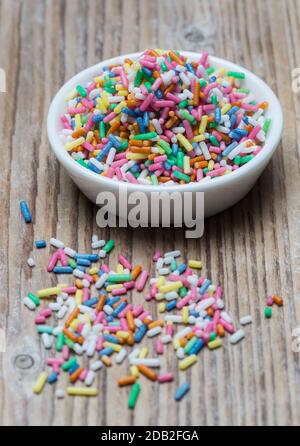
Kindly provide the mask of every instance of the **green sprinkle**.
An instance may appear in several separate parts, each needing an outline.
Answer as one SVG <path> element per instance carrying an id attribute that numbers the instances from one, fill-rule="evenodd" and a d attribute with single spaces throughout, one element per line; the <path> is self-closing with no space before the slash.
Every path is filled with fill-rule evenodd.
<path id="1" fill-rule="evenodd" d="M 112 239 L 110 239 L 105 245 L 103 248 L 103 250 L 107 253 L 108 253 L 113 249 L 115 245 L 115 241 Z"/>
<path id="2" fill-rule="evenodd" d="M 233 163 L 239 166 L 241 163 L 241 157 L 240 156 L 236 156 L 233 161 L 235 162 Z"/>
<path id="3" fill-rule="evenodd" d="M 209 171 L 209 170 L 207 167 L 202 169 L 205 176 Z"/>
<path id="4" fill-rule="evenodd" d="M 64 341 L 64 344 L 68 346 L 70 349 L 74 350 L 75 343 L 70 339 L 66 337 Z"/>
<path id="5" fill-rule="evenodd" d="M 170 266 L 171 271 L 174 272 L 177 268 L 177 263 L 175 259 L 173 259 Z"/>
<path id="6" fill-rule="evenodd" d="M 208 75 L 210 75 L 216 70 L 212 67 L 211 67 L 206 70 L 206 71 Z"/>
<path id="7" fill-rule="evenodd" d="M 46 333 L 52 335 L 53 333 L 53 327 L 45 325 L 38 325 L 37 328 L 37 333 L 40 334 Z"/>
<path id="8" fill-rule="evenodd" d="M 182 298 L 186 296 L 187 294 L 187 288 L 183 286 L 183 288 L 182 286 L 179 290 L 179 296 Z"/>
<path id="9" fill-rule="evenodd" d="M 249 155 L 247 156 L 241 157 L 240 161 L 240 165 L 243 165 L 247 163 L 253 159 L 254 157 L 254 155 Z"/>
<path id="10" fill-rule="evenodd" d="M 133 139 L 136 140 L 150 140 L 157 137 L 158 136 L 156 132 L 147 132 L 149 133 L 137 134 L 139 135 L 134 135 Z"/>
<path id="11" fill-rule="evenodd" d="M 218 127 L 219 124 L 217 122 L 213 121 L 214 122 L 209 123 L 207 127 L 211 129 L 211 128 L 215 128 Z"/>
<path id="12" fill-rule="evenodd" d="M 200 87 L 203 88 L 207 86 L 207 81 L 204 79 L 200 79 L 199 84 L 200 82 Z"/>
<path id="13" fill-rule="evenodd" d="M 64 333 L 62 332 L 60 332 L 57 337 L 56 345 L 56 349 L 59 353 L 60 352 L 62 351 L 65 339 Z"/>
<path id="14" fill-rule="evenodd" d="M 40 301 L 38 297 L 39 296 L 37 296 L 32 293 L 28 293 L 28 298 L 32 300 L 37 306 L 40 305 Z"/>
<path id="15" fill-rule="evenodd" d="M 187 354 L 189 354 L 190 351 L 193 347 L 197 341 L 197 336 L 194 336 L 193 338 L 188 341 L 184 348 L 184 352 Z"/>
<path id="16" fill-rule="evenodd" d="M 145 87 L 146 87 L 148 92 L 150 93 L 151 91 L 151 82 L 148 81 L 144 83 Z"/>
<path id="17" fill-rule="evenodd" d="M 165 141 L 161 139 L 160 138 L 157 142 L 157 143 L 164 151 L 167 155 L 172 153 L 172 150 L 169 144 Z"/>
<path id="18" fill-rule="evenodd" d="M 150 177 L 151 181 L 153 185 L 158 185 L 158 180 L 156 175 L 154 174 L 153 173 Z"/>
<path id="19" fill-rule="evenodd" d="M 211 332 L 209 336 L 209 341 L 212 341 L 216 340 L 217 336 L 218 335 L 214 332 Z"/>
<path id="20" fill-rule="evenodd" d="M 272 308 L 270 307 L 266 307 L 265 310 L 265 317 L 269 319 L 270 318 L 272 317 Z"/>
<path id="21" fill-rule="evenodd" d="M 178 104 L 178 105 L 180 109 L 183 109 L 187 107 L 188 105 L 188 101 L 186 100 L 182 101 Z"/>
<path id="22" fill-rule="evenodd" d="M 137 399 L 141 389 L 141 387 L 139 383 L 135 383 L 132 388 L 130 393 L 128 402 L 128 406 L 130 409 L 134 409 L 136 404 Z"/>
<path id="23" fill-rule="evenodd" d="M 195 124 L 196 121 L 194 117 L 186 110 L 180 110 L 179 113 L 182 118 L 188 120 L 191 124 Z"/>
<path id="24" fill-rule="evenodd" d="M 185 181 L 183 182 L 189 183 L 190 181 L 190 177 L 187 175 L 183 173 L 176 170 L 173 173 L 174 176 L 179 179 Z"/>
<path id="25" fill-rule="evenodd" d="M 119 151 L 120 149 L 120 151 L 122 150 L 126 150 L 128 147 L 128 141 L 124 140 L 121 144 Z"/>
<path id="26" fill-rule="evenodd" d="M 164 72 L 168 71 L 168 69 L 165 63 L 166 62 L 162 62 L 160 66 L 161 66 L 162 71 Z"/>
<path id="27" fill-rule="evenodd" d="M 177 154 L 177 166 L 181 168 L 183 168 L 184 160 L 184 156 L 183 152 L 179 151 Z"/>
<path id="28" fill-rule="evenodd" d="M 237 79 L 245 79 L 245 74 L 241 72 L 228 71 L 227 74 L 228 77 L 233 77 Z"/>
<path id="29" fill-rule="evenodd" d="M 114 283 L 124 282 L 128 282 L 132 280 L 132 275 L 130 274 L 109 274 L 107 278 L 108 281 Z"/>
<path id="30" fill-rule="evenodd" d="M 82 159 L 78 159 L 77 161 L 76 159 L 76 162 L 86 168 L 87 168 L 87 162 L 86 161 Z"/>
<path id="31" fill-rule="evenodd" d="M 77 265 L 75 261 L 73 259 L 69 259 L 68 261 L 68 265 L 72 268 L 75 269 Z"/>
<path id="32" fill-rule="evenodd" d="M 216 95 L 214 95 L 211 97 L 212 103 L 216 106 L 218 106 L 218 100 Z"/>
<path id="33" fill-rule="evenodd" d="M 269 119 L 266 119 L 263 126 L 263 130 L 265 133 L 266 134 L 267 134 L 270 128 L 270 126 L 272 121 L 269 117 Z"/>
<path id="34" fill-rule="evenodd" d="M 105 137 L 106 133 L 105 124 L 103 121 L 100 121 L 99 126 L 99 134 L 101 139 Z"/>
<path id="35" fill-rule="evenodd" d="M 143 73 L 140 69 L 139 71 L 137 71 L 135 79 L 134 84 L 135 87 L 139 87 L 141 85 L 143 77 Z"/>
<path id="36" fill-rule="evenodd" d="M 74 356 L 72 357 L 66 362 L 62 364 L 62 368 L 64 371 L 68 371 L 77 361 L 77 358 Z"/>
<path id="37" fill-rule="evenodd" d="M 241 88 L 236 90 L 238 91 L 236 92 L 240 93 L 249 94 L 251 90 L 246 88 Z"/>
<path id="38" fill-rule="evenodd" d="M 220 145 L 218 140 L 214 135 L 210 135 L 209 138 L 211 143 L 215 146 L 219 147 L 219 145 Z"/>
<path id="39" fill-rule="evenodd" d="M 87 96 L 87 92 L 86 91 L 81 85 L 77 85 L 76 89 L 80 96 L 85 97 Z"/>

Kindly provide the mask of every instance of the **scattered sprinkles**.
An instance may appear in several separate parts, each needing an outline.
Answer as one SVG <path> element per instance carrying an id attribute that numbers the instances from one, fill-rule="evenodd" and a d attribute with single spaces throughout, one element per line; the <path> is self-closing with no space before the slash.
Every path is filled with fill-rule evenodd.
<path id="1" fill-rule="evenodd" d="M 215 68 L 209 64 L 208 52 L 203 53 L 197 61 L 185 57 L 177 51 L 147 50 L 137 60 L 125 59 L 123 63 L 105 67 L 85 86 L 78 85 L 66 98 L 66 111 L 61 117 L 62 128 L 60 135 L 65 149 L 76 162 L 99 175 L 112 179 L 136 184 L 159 185 L 186 184 L 190 182 L 208 181 L 235 171 L 252 160 L 262 149 L 272 121 L 267 116 L 268 103 L 258 101 L 250 90 L 242 85 L 246 73 L 230 71 L 225 68 Z"/>
<path id="2" fill-rule="evenodd" d="M 230 344 L 237 344 L 246 336 L 243 328 L 236 328 L 230 315 L 226 312 L 221 287 L 213 285 L 211 281 L 200 274 L 202 262 L 194 258 L 185 263 L 181 261 L 181 252 L 177 250 L 164 253 L 156 252 L 152 258 L 156 273 L 152 275 L 141 265 L 135 265 L 123 254 L 118 255 L 118 262 L 113 271 L 105 259 L 115 245 L 114 240 L 100 240 L 94 235 L 91 240 L 91 253 L 79 253 L 55 238 L 50 239 L 49 244 L 54 250 L 47 266 L 47 271 L 56 275 L 63 274 L 73 278 L 71 283 L 57 281 L 56 285 L 41 289 L 24 297 L 23 303 L 31 311 L 37 311 L 34 321 L 43 346 L 49 352 L 44 369 L 38 377 L 32 392 L 39 394 L 47 384 L 52 385 L 59 382 L 61 372 L 69 374 L 69 384 L 66 391 L 58 387 L 55 393 L 57 399 L 65 398 L 65 394 L 72 396 L 97 396 L 98 390 L 93 385 L 98 371 L 128 361 L 128 374 L 119 378 L 115 384 L 121 388 L 130 387 L 128 407 L 134 409 L 141 391 L 143 378 L 162 384 L 174 381 L 174 370 L 164 370 L 165 364 L 162 358 L 168 348 L 173 348 L 180 374 L 196 364 L 203 348 L 213 350 L 222 347 L 224 337 L 228 333 Z M 282 297 L 269 295 L 265 313 L 266 318 L 271 318 L 272 310 L 270 304 L 283 305 Z M 174 399 L 179 402 L 190 389 L 190 384 L 185 382 L 175 392 Z M 141 302 L 134 305 L 131 300 L 131 293 L 133 289 L 144 294 L 145 305 Z M 156 303 L 159 316 L 155 319 L 146 305 L 150 301 Z M 252 322 L 251 314 L 240 318 L 240 325 L 245 326 Z"/>

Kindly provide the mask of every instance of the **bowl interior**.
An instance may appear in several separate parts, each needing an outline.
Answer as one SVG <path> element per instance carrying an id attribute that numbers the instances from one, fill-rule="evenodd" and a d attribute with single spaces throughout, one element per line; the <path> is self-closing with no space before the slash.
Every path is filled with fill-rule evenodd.
<path id="1" fill-rule="evenodd" d="M 134 53 L 116 57 L 99 63 L 82 71 L 65 83 L 56 95 L 52 102 L 49 110 L 47 126 L 48 128 L 48 137 L 55 155 L 68 171 L 85 178 L 88 181 L 97 182 L 104 189 L 108 181 L 112 187 L 124 187 L 121 185 L 126 185 L 129 190 L 159 191 L 192 190 L 205 190 L 213 188 L 222 184 L 228 184 L 234 177 L 236 181 L 238 176 L 249 174 L 257 168 L 265 159 L 269 159 L 279 142 L 281 136 L 283 124 L 283 116 L 280 104 L 276 96 L 266 83 L 250 71 L 240 66 L 223 59 L 211 56 L 209 60 L 212 66 L 216 68 L 224 67 L 234 71 L 242 71 L 246 74 L 246 78 L 243 82 L 243 86 L 250 89 L 257 100 L 269 102 L 269 106 L 266 116 L 272 118 L 272 124 L 268 134 L 262 151 L 252 160 L 248 163 L 229 175 L 218 177 L 209 182 L 167 186 L 137 185 L 129 183 L 118 182 L 101 176 L 87 169 L 76 162 L 72 158 L 65 150 L 59 135 L 62 128 L 60 117 L 66 110 L 66 105 L 65 98 L 69 93 L 73 89 L 79 84 L 84 85 L 91 81 L 105 66 L 118 63 L 122 63 L 126 58 L 136 59 L 142 53 Z M 181 53 L 192 60 L 199 61 L 201 54 L 190 52 L 181 51 Z"/>

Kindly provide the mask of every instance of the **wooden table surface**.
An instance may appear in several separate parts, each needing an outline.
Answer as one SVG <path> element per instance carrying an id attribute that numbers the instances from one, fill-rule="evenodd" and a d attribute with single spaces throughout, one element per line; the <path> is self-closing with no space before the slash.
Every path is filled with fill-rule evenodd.
<path id="1" fill-rule="evenodd" d="M 298 425 L 300 421 L 300 387 L 299 354 L 292 351 L 292 330 L 300 326 L 300 253 L 299 180 L 300 95 L 292 91 L 292 70 L 300 65 L 300 0 L 224 0 L 217 2 L 202 0 L 69 0 L 0 0 L 0 68 L 6 69 L 7 93 L 0 94 L 0 200 L 1 204 L 0 219 L 0 326 L 6 330 L 6 352 L 0 355 L 0 424 L 5 425 L 151 425 Z M 197 51 L 205 50 L 243 65 L 265 79 L 279 96 L 285 113 L 285 129 L 280 147 L 254 189 L 236 206 L 205 222 L 205 234 L 201 240 L 184 240 L 184 230 L 98 229 L 95 220 L 97 208 L 81 194 L 56 161 L 47 141 L 46 122 L 49 103 L 60 86 L 78 71 L 101 60 L 123 53 L 150 48 L 174 48 Z M 110 257 L 111 266 L 115 264 L 118 252 L 126 252 L 133 262 L 151 266 L 150 257 L 154 250 L 181 249 L 188 258 L 202 258 L 205 273 L 224 286 L 226 307 L 236 320 L 250 312 L 254 323 L 246 328 L 246 340 L 232 347 L 227 340 L 219 351 L 202 351 L 198 364 L 185 374 L 177 372 L 174 354 L 170 346 L 165 359 L 170 370 L 176 371 L 176 382 L 163 386 L 153 385 L 143 379 L 141 395 L 134 413 L 127 409 L 128 389 L 118 390 L 115 380 L 126 372 L 126 364 L 98 373 L 99 396 L 93 399 L 67 398 L 61 401 L 55 399 L 53 387 L 47 386 L 41 396 L 32 395 L 32 386 L 44 363 L 45 354 L 36 334 L 32 315 L 20 302 L 26 293 L 54 283 L 45 269 L 49 249 L 34 253 L 39 265 L 31 271 L 25 262 L 32 252 L 33 240 L 55 236 L 76 249 L 88 249 L 93 232 L 104 238 L 115 238 L 117 247 Z M 278 293 L 284 297 L 284 309 L 275 308 L 272 320 L 263 318 L 265 298 L 268 293 Z M 190 393 L 180 404 L 174 403 L 173 396 L 177 385 L 187 379 L 193 383 Z M 20 216 L 18 206 L 20 198 L 28 201 L 34 217 L 33 225 L 25 225 Z M 142 297 L 134 295 L 132 299 L 136 302 Z"/>

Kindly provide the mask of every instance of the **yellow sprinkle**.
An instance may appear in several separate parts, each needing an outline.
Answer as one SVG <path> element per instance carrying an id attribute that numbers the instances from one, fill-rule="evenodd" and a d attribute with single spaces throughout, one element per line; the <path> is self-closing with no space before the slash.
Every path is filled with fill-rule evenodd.
<path id="1" fill-rule="evenodd" d="M 201 269 L 202 267 L 203 266 L 201 261 L 195 260 L 189 260 L 188 265 L 191 268 L 197 269 Z"/>
<path id="2" fill-rule="evenodd" d="M 227 104 L 223 106 L 221 110 L 221 114 L 226 114 L 231 108 L 231 104 Z"/>
<path id="3" fill-rule="evenodd" d="M 101 98 L 97 98 L 96 100 L 97 104 L 96 108 L 103 112 L 104 113 L 108 112 L 107 111 L 107 109 L 104 104 L 104 103 Z"/>
<path id="4" fill-rule="evenodd" d="M 83 304 L 82 303 L 83 293 L 82 289 L 77 289 L 75 296 L 75 300 L 77 305 Z"/>
<path id="5" fill-rule="evenodd" d="M 48 288 L 39 290 L 37 293 L 40 298 L 52 296 L 61 294 L 61 288 L 59 287 L 51 287 L 53 288 Z"/>
<path id="6" fill-rule="evenodd" d="M 104 354 L 101 358 L 101 361 L 108 367 L 112 365 L 112 361 L 111 358 L 105 355 Z"/>
<path id="7" fill-rule="evenodd" d="M 180 143 L 186 150 L 188 152 L 192 151 L 193 149 L 192 145 L 190 143 L 185 137 L 183 134 L 177 134 L 177 139 Z"/>
<path id="8" fill-rule="evenodd" d="M 90 131 L 87 133 L 86 139 L 89 143 L 90 142 L 93 140 L 94 134 L 92 131 Z"/>
<path id="9" fill-rule="evenodd" d="M 157 281 L 156 282 L 157 287 L 160 288 L 166 283 L 166 278 L 163 276 L 159 276 Z"/>
<path id="10" fill-rule="evenodd" d="M 44 372 L 41 372 L 37 379 L 37 380 L 33 389 L 33 392 L 37 394 L 40 394 L 44 387 L 47 381 L 48 376 L 47 372 L 43 371 Z"/>
<path id="11" fill-rule="evenodd" d="M 120 289 L 122 285 L 120 284 L 110 284 L 112 285 L 108 285 L 106 288 L 106 291 L 109 292 L 113 291 L 115 289 Z"/>
<path id="12" fill-rule="evenodd" d="M 144 154 L 134 153 L 127 153 L 126 156 L 127 159 L 130 160 L 143 160 L 148 158 L 148 155 Z"/>
<path id="13" fill-rule="evenodd" d="M 112 348 L 114 352 L 119 352 L 122 348 L 123 347 L 119 344 L 117 344 L 105 341 L 104 343 L 103 341 L 103 346 L 106 348 Z"/>
<path id="14" fill-rule="evenodd" d="M 77 331 L 79 324 L 79 320 L 77 319 L 75 319 L 71 322 L 70 327 L 71 328 L 75 331 Z"/>
<path id="15" fill-rule="evenodd" d="M 64 147 L 66 149 L 64 150 L 70 151 L 79 146 L 82 145 L 85 141 L 84 137 L 81 137 L 73 141 L 66 143 Z"/>
<path id="16" fill-rule="evenodd" d="M 68 395 L 77 396 L 96 396 L 98 395 L 98 391 L 96 388 L 86 387 L 67 387 L 67 391 Z"/>
<path id="17" fill-rule="evenodd" d="M 204 134 L 200 134 L 198 135 L 193 138 L 193 142 L 198 142 L 205 141 L 206 138 Z"/>
<path id="18" fill-rule="evenodd" d="M 211 341 L 207 344 L 209 349 L 213 350 L 214 349 L 218 348 L 222 346 L 222 341 L 221 339 L 217 339 L 213 341 Z"/>
<path id="19" fill-rule="evenodd" d="M 75 117 L 75 131 L 76 131 L 82 128 L 82 124 L 80 114 L 76 114 Z"/>
<path id="20" fill-rule="evenodd" d="M 188 156 L 184 156 L 183 161 L 183 169 L 185 174 L 189 174 L 190 172 L 190 157 Z"/>
<path id="21" fill-rule="evenodd" d="M 175 291 L 182 287 L 183 285 L 181 281 L 177 281 L 166 285 L 161 286 L 159 289 L 160 292 L 163 293 L 167 293 L 173 291 Z"/>
<path id="22" fill-rule="evenodd" d="M 92 275 L 98 274 L 99 270 L 97 267 L 94 267 L 89 270 L 89 274 Z"/>
<path id="23" fill-rule="evenodd" d="M 116 270 L 117 274 L 123 274 L 124 270 L 124 269 L 123 265 L 119 264 L 118 263 Z"/>
<path id="24" fill-rule="evenodd" d="M 210 160 L 208 163 L 208 166 L 207 167 L 209 171 L 212 171 L 214 167 L 215 163 L 214 160 Z"/>
<path id="25" fill-rule="evenodd" d="M 184 370 L 188 368 L 193 365 L 193 364 L 197 362 L 198 358 L 197 356 L 193 354 L 194 355 L 190 355 L 179 362 L 179 368 L 180 370 Z"/>
<path id="26" fill-rule="evenodd" d="M 166 309 L 166 304 L 163 302 L 158 305 L 158 309 L 159 313 L 164 313 Z"/>
<path id="27" fill-rule="evenodd" d="M 121 96 L 128 96 L 129 93 L 128 90 L 124 89 L 125 90 L 119 90 L 118 94 Z"/>
<path id="28" fill-rule="evenodd" d="M 88 327 L 91 327 L 91 321 L 89 316 L 88 313 L 84 313 L 83 316 L 85 323 Z"/>
<path id="29" fill-rule="evenodd" d="M 188 324 L 189 318 L 189 309 L 186 305 L 186 307 L 183 307 L 182 312 L 182 323 L 184 324 Z"/>
<path id="30" fill-rule="evenodd" d="M 117 105 L 114 109 L 114 112 L 117 114 L 121 113 L 122 110 L 125 106 L 126 108 L 126 103 L 127 102 L 123 101 L 118 104 Z"/>
<path id="31" fill-rule="evenodd" d="M 162 293 L 157 293 L 155 296 L 155 300 L 157 301 L 161 301 L 165 299 L 165 295 Z"/>
<path id="32" fill-rule="evenodd" d="M 122 338 L 123 339 L 127 339 L 129 335 L 129 333 L 125 331 L 119 331 L 115 334 L 118 336 Z"/>
<path id="33" fill-rule="evenodd" d="M 132 365 L 130 368 L 130 371 L 131 375 L 135 376 L 137 379 L 139 376 L 139 371 L 137 366 L 136 365 Z"/>
<path id="34" fill-rule="evenodd" d="M 176 351 L 179 347 L 180 349 L 180 339 L 176 337 L 174 337 L 173 340 L 173 346 Z"/>
<path id="35" fill-rule="evenodd" d="M 208 121 L 208 117 L 209 116 L 206 115 L 202 116 L 199 128 L 199 133 L 202 134 L 205 132 L 207 125 Z"/>
<path id="36" fill-rule="evenodd" d="M 77 96 L 78 93 L 76 89 L 74 89 L 66 96 L 65 101 L 67 102 L 73 99 Z"/>
<path id="37" fill-rule="evenodd" d="M 102 95 L 101 95 L 103 103 L 106 108 L 108 108 L 110 105 L 107 92 L 104 90 L 103 89 Z"/>
<path id="38" fill-rule="evenodd" d="M 140 355 L 139 353 L 139 358 L 141 358 L 142 359 L 147 357 L 148 355 L 148 349 L 147 347 L 143 347 L 141 350 Z"/>

